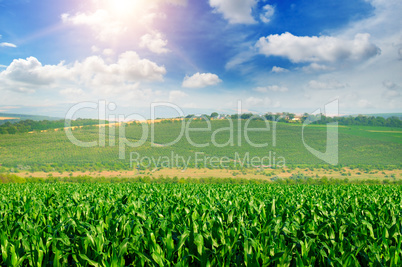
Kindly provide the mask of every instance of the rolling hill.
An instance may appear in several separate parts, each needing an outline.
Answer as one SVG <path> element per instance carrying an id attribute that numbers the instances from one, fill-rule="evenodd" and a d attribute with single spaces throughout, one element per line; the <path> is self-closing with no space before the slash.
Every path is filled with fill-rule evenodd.
<path id="1" fill-rule="evenodd" d="M 303 144 L 302 135 L 302 126 L 295 124 L 277 123 L 275 131 L 271 123 L 270 130 L 265 132 L 252 131 L 247 137 L 244 135 L 245 121 L 233 121 L 233 125 L 227 120 L 216 120 L 211 122 L 211 131 L 190 131 L 173 145 L 165 145 L 175 140 L 179 136 L 182 125 L 180 121 L 169 121 L 154 124 L 154 145 L 151 144 L 151 125 L 145 124 L 149 131 L 143 143 L 139 146 L 135 146 L 143 134 L 142 124 L 129 124 L 124 127 L 104 128 L 104 133 L 95 126 L 85 126 L 72 131 L 76 139 L 85 142 L 98 142 L 93 147 L 80 147 L 73 144 L 67 137 L 65 132 L 51 130 L 40 133 L 30 133 L 11 135 L 6 134 L 0 136 L 0 164 L 7 168 L 18 168 L 22 170 L 44 170 L 48 169 L 63 170 L 71 170 L 131 169 L 139 163 L 141 168 L 170 167 L 190 167 L 207 168 L 211 167 L 210 161 L 218 159 L 219 163 L 212 163 L 219 166 L 222 160 L 227 161 L 227 168 L 242 168 L 241 162 L 255 157 L 266 160 L 252 165 L 253 167 L 259 164 L 274 167 L 283 164 L 287 166 L 307 165 L 312 166 L 329 166 L 326 162 L 318 158 L 309 152 Z M 339 166 L 400 166 L 402 159 L 402 132 L 400 128 L 351 126 L 339 126 Z M 321 152 L 325 152 L 326 142 L 326 127 L 322 125 L 313 125 L 307 127 L 304 132 L 304 140 L 307 145 Z M 209 126 L 203 121 L 193 121 L 189 127 L 193 129 L 205 129 Z M 260 121 L 251 121 L 248 128 L 262 128 L 265 124 Z M 256 147 L 251 143 L 268 145 L 264 147 Z M 126 139 L 118 135 L 124 130 Z M 130 157 L 134 165 L 130 167 Z M 98 143 L 103 139 L 105 143 Z M 232 128 L 233 134 L 229 133 Z"/>

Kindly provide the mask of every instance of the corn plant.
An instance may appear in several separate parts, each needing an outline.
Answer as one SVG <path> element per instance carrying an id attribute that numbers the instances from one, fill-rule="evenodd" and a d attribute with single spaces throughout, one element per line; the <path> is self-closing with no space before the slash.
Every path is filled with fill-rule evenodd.
<path id="1" fill-rule="evenodd" d="M 0 244 L 1 250 L 0 265 L 7 266 L 159 266 L 326 266 L 400 266 L 402 254 L 402 186 L 366 186 L 362 185 L 334 186 L 233 185 L 157 184 L 57 184 L 12 184 L 0 185 Z"/>

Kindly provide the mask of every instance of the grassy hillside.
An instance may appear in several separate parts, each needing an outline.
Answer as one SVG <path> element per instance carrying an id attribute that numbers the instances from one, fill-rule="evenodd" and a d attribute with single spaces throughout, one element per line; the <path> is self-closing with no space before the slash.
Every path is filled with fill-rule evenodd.
<path id="1" fill-rule="evenodd" d="M 231 168 L 240 166 L 234 160 L 244 160 L 247 154 L 251 157 L 271 157 L 271 164 L 276 165 L 272 161 L 284 160 L 287 166 L 303 164 L 310 165 L 327 164 L 313 155 L 304 147 L 301 135 L 303 128 L 299 125 L 291 125 L 283 123 L 278 123 L 276 129 L 276 145 L 273 144 L 274 132 L 270 123 L 271 130 L 267 132 L 250 132 L 249 139 L 254 143 L 268 143 L 267 147 L 257 148 L 250 145 L 243 134 L 244 124 L 243 120 L 240 140 L 237 121 L 233 121 L 233 144 L 229 144 L 223 147 L 216 147 L 212 142 L 212 136 L 215 142 L 221 145 L 228 142 L 230 135 L 228 129 L 224 131 L 225 127 L 230 127 L 229 120 L 211 121 L 211 131 L 203 132 L 189 132 L 190 141 L 184 136 L 175 144 L 171 146 L 163 146 L 180 136 L 181 122 L 155 123 L 155 142 L 158 146 L 151 146 L 150 132 L 146 142 L 137 148 L 125 146 L 125 159 L 119 159 L 119 128 L 115 129 L 115 135 L 109 135 L 109 128 L 106 128 L 105 147 L 96 146 L 91 148 L 79 147 L 70 142 L 63 131 L 50 131 L 42 133 L 7 135 L 0 135 L 0 164 L 6 168 L 17 167 L 21 170 L 33 170 L 60 169 L 65 170 L 90 169 L 94 170 L 107 169 L 130 169 L 130 152 L 135 152 L 140 158 L 147 157 L 163 161 L 162 157 L 171 158 L 173 153 L 185 158 L 189 163 L 188 167 L 205 167 L 202 162 L 195 163 L 195 152 L 204 157 L 225 157 L 229 158 Z M 377 127 L 373 128 L 357 126 L 339 127 L 339 164 L 346 166 L 357 165 L 399 165 L 402 161 L 402 132 L 398 129 Z M 319 125 L 305 128 L 305 140 L 308 145 L 320 151 L 325 153 L 326 139 L 326 133 L 325 128 Z M 95 127 L 84 127 L 73 132 L 77 139 L 88 142 L 99 140 L 99 130 Z M 142 125 L 131 124 L 124 127 L 128 141 L 133 143 L 139 140 L 142 134 Z M 207 126 L 205 122 L 197 121 L 191 123 L 190 128 L 203 128 Z M 260 128 L 265 125 L 262 121 L 251 121 L 249 128 Z M 208 145 L 204 147 L 194 147 L 191 142 Z M 175 166 L 184 166 L 180 158 Z M 223 129 L 215 135 L 211 134 L 218 129 Z M 153 168 L 155 164 L 151 163 L 148 167 Z M 144 160 L 144 166 L 148 162 Z"/>

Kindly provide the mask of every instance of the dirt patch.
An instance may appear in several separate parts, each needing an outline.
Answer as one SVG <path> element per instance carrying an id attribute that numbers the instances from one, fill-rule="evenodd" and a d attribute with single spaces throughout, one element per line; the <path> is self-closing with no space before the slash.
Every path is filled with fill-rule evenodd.
<path id="1" fill-rule="evenodd" d="M 164 177 L 193 178 L 197 178 L 195 179 L 212 177 L 217 178 L 234 178 L 257 179 L 269 180 L 273 177 L 288 178 L 295 174 L 300 174 L 315 178 L 320 178 L 324 177 L 338 179 L 365 179 L 394 179 L 393 177 L 399 180 L 402 179 L 402 170 L 390 170 L 380 171 L 376 170 L 368 172 L 364 172 L 357 169 L 344 168 L 340 171 L 335 170 L 315 169 L 311 170 L 307 168 L 305 169 L 301 169 L 297 168 L 292 170 L 288 169 L 272 169 L 268 168 L 261 172 L 256 169 L 250 169 L 242 171 L 237 170 L 217 169 L 197 169 L 193 168 L 184 170 L 176 168 L 169 169 L 160 169 L 137 171 L 138 170 L 105 171 L 65 172 L 61 173 L 57 172 L 37 172 L 33 173 L 29 172 L 22 172 L 18 173 L 18 176 L 25 177 L 39 177 L 43 178 L 51 176 L 55 177 L 78 176 L 107 177 L 124 177 L 128 178 L 148 176 L 153 178 Z"/>

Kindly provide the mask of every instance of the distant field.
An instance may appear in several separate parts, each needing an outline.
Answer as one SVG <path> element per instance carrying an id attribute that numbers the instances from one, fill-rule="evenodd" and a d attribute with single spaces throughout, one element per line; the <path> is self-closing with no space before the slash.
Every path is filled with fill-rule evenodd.
<path id="1" fill-rule="evenodd" d="M 0 117 L 0 120 L 18 120 L 21 118 L 15 117 Z"/>
<path id="2" fill-rule="evenodd" d="M 261 157 L 268 156 L 270 151 L 276 158 L 283 157 L 287 166 L 306 165 L 326 165 L 326 163 L 313 155 L 305 148 L 301 137 L 302 127 L 278 122 L 276 132 L 276 145 L 273 144 L 273 134 L 272 123 L 270 132 L 251 132 L 249 138 L 255 143 L 268 143 L 268 147 L 258 148 L 249 145 L 243 135 L 239 138 L 238 123 L 234 121 L 233 145 L 228 145 L 221 148 L 213 146 L 211 142 L 212 131 L 230 126 L 228 121 L 211 121 L 211 132 L 194 132 L 189 135 L 194 143 L 210 145 L 196 149 L 184 136 L 178 143 L 171 146 L 162 145 L 175 140 L 180 132 L 180 122 L 159 123 L 155 124 L 155 142 L 159 146 L 151 147 L 150 138 L 140 147 L 126 147 L 125 159 L 119 159 L 119 128 L 115 129 L 115 135 L 109 135 L 109 128 L 106 128 L 105 147 L 96 146 L 91 148 L 77 147 L 70 142 L 63 131 L 50 131 L 41 133 L 8 135 L 0 135 L 0 163 L 4 167 L 38 171 L 71 171 L 82 170 L 89 171 L 130 169 L 130 152 L 138 153 L 142 157 L 168 157 L 173 153 L 187 158 L 192 157 L 189 167 L 194 167 L 194 155 L 197 151 L 208 157 L 229 157 L 233 164 L 236 152 L 242 159 L 247 152 L 252 157 L 256 156 Z M 378 166 L 393 165 L 400 165 L 402 161 L 402 134 L 400 130 L 387 127 L 372 127 L 353 126 L 349 127 L 339 127 L 339 164 L 344 166 L 359 165 L 374 165 Z M 320 151 L 325 152 L 326 136 L 325 126 L 314 126 L 305 127 L 305 140 L 308 145 Z M 84 127 L 73 132 L 77 139 L 84 141 L 97 141 L 99 137 L 99 127 Z M 126 137 L 131 142 L 138 141 L 142 134 L 141 125 L 134 124 L 126 126 Z M 227 142 L 230 136 L 228 131 L 221 131 L 214 136 L 218 144 L 223 144 Z M 191 128 L 205 128 L 206 124 L 202 122 L 192 122 Z M 261 128 L 264 124 L 258 121 L 253 121 L 249 127 Z M 156 166 L 150 166 L 151 170 Z"/>
<path id="3" fill-rule="evenodd" d="M 50 117 L 48 116 L 34 115 L 20 114 L 4 113 L 0 113 L 0 125 L 6 122 L 3 121 L 8 121 L 17 122 L 23 120 L 31 120 L 35 121 L 48 120 L 56 120 L 61 118 Z"/>

